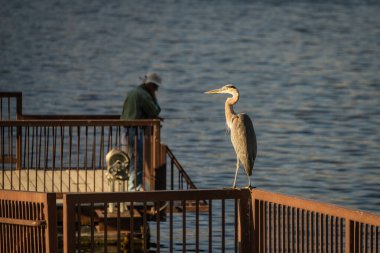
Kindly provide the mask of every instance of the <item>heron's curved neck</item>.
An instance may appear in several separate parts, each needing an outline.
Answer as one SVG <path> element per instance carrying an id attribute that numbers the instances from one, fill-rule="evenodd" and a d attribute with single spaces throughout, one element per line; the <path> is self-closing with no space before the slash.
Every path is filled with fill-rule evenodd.
<path id="1" fill-rule="evenodd" d="M 225 111 L 226 123 L 229 129 L 230 128 L 231 128 L 232 119 L 235 114 L 236 116 L 236 114 L 233 109 L 233 105 L 236 104 L 239 99 L 239 93 L 235 92 L 237 93 L 232 93 L 232 97 L 227 98 L 226 102 L 225 103 Z"/>

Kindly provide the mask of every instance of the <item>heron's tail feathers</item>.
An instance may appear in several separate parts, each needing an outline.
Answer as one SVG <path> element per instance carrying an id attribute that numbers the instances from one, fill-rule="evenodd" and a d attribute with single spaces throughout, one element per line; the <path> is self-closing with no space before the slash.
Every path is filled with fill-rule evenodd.
<path id="1" fill-rule="evenodd" d="M 251 176 L 252 174 L 253 169 L 254 165 L 254 161 L 255 160 L 252 159 L 248 160 L 244 162 L 243 163 L 240 159 L 241 164 L 242 163 L 245 170 L 247 174 L 247 175 Z"/>

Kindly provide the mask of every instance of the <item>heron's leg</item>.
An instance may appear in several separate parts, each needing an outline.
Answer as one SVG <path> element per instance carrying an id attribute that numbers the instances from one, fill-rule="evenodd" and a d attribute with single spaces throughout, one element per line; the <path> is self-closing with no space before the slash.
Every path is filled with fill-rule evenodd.
<path id="1" fill-rule="evenodd" d="M 239 168 L 239 158 L 237 158 L 236 168 L 235 177 L 234 181 L 233 186 L 232 188 L 236 188 L 236 181 Z"/>
<path id="2" fill-rule="evenodd" d="M 251 182 L 249 174 L 246 172 L 246 174 L 248 178 L 248 183 L 247 188 L 251 188 Z"/>

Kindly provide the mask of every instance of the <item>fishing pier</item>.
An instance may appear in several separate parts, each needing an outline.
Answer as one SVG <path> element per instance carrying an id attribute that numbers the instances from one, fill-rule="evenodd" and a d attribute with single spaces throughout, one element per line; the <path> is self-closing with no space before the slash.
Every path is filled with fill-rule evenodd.
<path id="1" fill-rule="evenodd" d="M 18 92 L 1 92 L 0 97 L 0 252 L 187 252 L 312 252 L 339 253 L 357 252 L 380 253 L 380 216 L 374 214 L 256 189 L 239 189 L 203 190 L 196 187 L 169 147 L 160 142 L 160 120 L 123 121 L 116 115 L 23 115 L 22 110 L 22 94 Z M 111 151 L 129 149 L 123 146 L 123 133 L 133 128 L 144 129 L 143 151 L 140 158 L 143 162 L 143 191 L 128 191 L 127 180 L 110 176 L 113 172 L 106 156 Z M 137 156 L 128 162 L 137 164 Z"/>

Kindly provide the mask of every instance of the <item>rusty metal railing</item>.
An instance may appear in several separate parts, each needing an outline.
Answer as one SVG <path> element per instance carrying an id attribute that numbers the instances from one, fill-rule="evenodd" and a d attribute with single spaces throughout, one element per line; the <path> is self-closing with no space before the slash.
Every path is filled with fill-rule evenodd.
<path id="1" fill-rule="evenodd" d="M 119 148 L 129 152 L 129 145 L 123 145 L 123 138 L 129 138 L 123 134 L 133 128 L 144 129 L 143 148 L 142 154 L 135 151 L 135 163 L 141 154 L 143 161 L 143 187 L 155 189 L 155 169 L 160 166 L 160 122 L 156 120 L 126 121 L 118 120 L 16 120 L 14 121 L 0 121 L 0 189 L 59 192 L 74 191 L 86 192 L 97 191 L 106 191 L 106 182 L 104 171 L 106 167 L 105 156 L 110 149 Z"/>
<path id="2" fill-rule="evenodd" d="M 12 191 L 6 191 L 0 190 L 0 252 L 21 252 L 50 253 L 58 252 L 57 241 L 57 220 L 56 201 L 55 194 L 49 193 L 16 192 Z"/>
<path id="3" fill-rule="evenodd" d="M 146 120 L 142 121 L 124 121 L 113 119 L 103 119 L 88 115 L 66 116 L 65 120 L 58 120 L 58 116 L 46 116 L 49 120 L 43 118 L 0 122 L 0 189 L 7 189 L 33 191 L 73 192 L 106 191 L 106 181 L 102 172 L 105 168 L 105 156 L 111 148 L 119 148 L 124 149 L 128 152 L 129 146 L 122 146 L 122 139 L 125 131 L 137 127 L 145 129 L 144 147 L 143 158 L 145 166 L 144 172 L 149 183 L 162 190 L 168 187 L 172 190 L 197 189 L 194 184 L 171 150 L 165 145 L 160 144 L 159 137 L 159 122 Z M 136 156 L 133 163 L 137 162 L 138 156 Z M 166 171 L 168 165 L 170 165 L 170 171 Z M 97 184 L 99 189 L 94 189 Z"/>
<path id="4" fill-rule="evenodd" d="M 360 211 L 355 211 L 332 205 L 321 203 L 269 192 L 253 189 L 252 192 L 252 203 L 254 226 L 253 240 L 254 244 L 254 252 L 303 252 L 307 253 L 318 252 L 334 253 L 379 252 L 380 242 L 379 236 L 380 224 L 380 216 Z"/>
<path id="5" fill-rule="evenodd" d="M 96 250 L 104 252 L 114 251 L 119 252 L 126 249 L 130 252 L 182 252 L 190 251 L 202 252 L 249 252 L 249 199 L 250 195 L 248 190 L 191 190 L 187 191 L 166 191 L 144 192 L 89 194 L 76 193 L 64 194 L 64 219 L 63 223 L 64 229 L 64 252 L 74 252 L 84 250 L 91 252 Z M 127 224 L 121 224 L 122 217 L 129 217 L 128 226 L 131 228 L 140 223 L 142 234 L 139 241 L 137 237 L 138 232 L 132 229 L 128 235 L 124 234 L 121 228 Z M 100 232 L 95 229 L 100 221 L 91 214 L 87 220 L 87 228 L 81 214 L 102 213 L 102 228 Z M 199 212 L 199 204 L 202 199 L 208 199 L 209 205 L 208 212 Z M 186 207 L 188 201 L 195 201 L 194 212 L 189 213 Z M 110 203 L 115 203 L 116 209 L 115 213 L 110 213 L 107 208 Z M 129 203 L 126 213 L 120 212 L 120 206 L 125 202 Z M 181 213 L 175 212 L 175 202 L 179 202 L 183 209 Z M 168 202 L 165 214 L 159 211 L 162 203 Z M 97 248 L 95 238 L 101 238 L 103 245 Z M 148 206 L 152 206 L 152 216 L 149 220 Z M 116 242 L 114 248 L 110 248 L 111 241 Z M 150 230 L 150 240 L 145 232 Z M 140 207 L 140 211 L 135 211 L 136 207 Z M 96 211 L 97 207 L 101 210 Z M 116 232 L 112 229 L 116 228 Z"/>
<path id="6" fill-rule="evenodd" d="M 189 251 L 202 252 L 296 252 L 355 253 L 364 252 L 379 253 L 380 239 L 380 216 L 362 211 L 351 210 L 337 206 L 264 191 L 256 189 L 235 190 L 192 190 L 118 193 L 68 193 L 63 195 L 63 244 L 64 252 L 106 252 L 126 250 L 130 252 L 181 252 Z M 57 252 L 57 207 L 55 193 L 41 193 L 0 190 L 0 252 Z M 206 198 L 209 204 L 207 210 L 202 210 L 201 202 Z M 113 204 L 113 212 L 108 208 Z"/>

